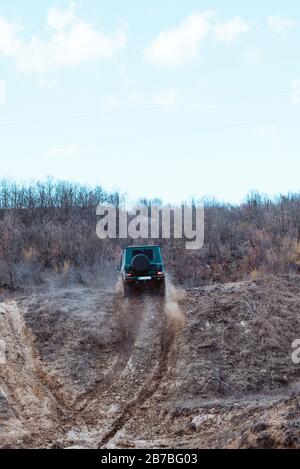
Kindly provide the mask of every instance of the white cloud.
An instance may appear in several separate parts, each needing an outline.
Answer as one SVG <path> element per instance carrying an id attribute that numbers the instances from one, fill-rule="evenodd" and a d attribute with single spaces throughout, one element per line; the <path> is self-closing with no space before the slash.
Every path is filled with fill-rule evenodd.
<path id="1" fill-rule="evenodd" d="M 296 26 L 296 24 L 297 24 L 295 20 L 291 18 L 287 18 L 279 16 L 271 16 L 267 18 L 267 23 L 270 30 L 276 33 L 282 34 L 283 33 Z"/>
<path id="2" fill-rule="evenodd" d="M 0 104 L 5 104 L 6 102 L 6 85 L 5 81 L 1 80 L 0 81 Z"/>
<path id="3" fill-rule="evenodd" d="M 49 10 L 47 20 L 47 38 L 36 36 L 32 36 L 27 40 L 21 33 L 21 29 L 18 25 L 12 24 L 0 17 L 0 55 L 13 58 L 17 68 L 23 71 L 43 74 L 43 73 L 69 66 L 77 66 L 85 62 L 89 62 L 110 57 L 119 49 L 125 46 L 126 42 L 126 35 L 123 27 L 117 28 L 113 34 L 106 34 L 96 29 L 93 25 L 76 15 L 72 4 L 67 10 L 53 8 Z"/>
<path id="4" fill-rule="evenodd" d="M 119 108 L 119 99 L 116 97 L 113 96 L 105 98 L 105 108 L 106 112 L 113 112 L 118 110 Z"/>
<path id="5" fill-rule="evenodd" d="M 75 19 L 75 6 L 73 2 L 72 4 L 70 4 L 68 9 L 64 10 L 59 9 L 54 7 L 49 10 L 48 13 L 47 20 L 47 24 L 54 29 L 59 30 L 57 31 L 62 30 L 73 23 Z"/>
<path id="6" fill-rule="evenodd" d="M 238 16 L 232 18 L 224 22 L 218 21 L 216 13 L 207 11 L 202 13 L 194 13 L 184 19 L 180 25 L 172 29 L 160 32 L 146 49 L 144 53 L 147 60 L 155 65 L 169 67 L 183 65 L 191 62 L 198 57 L 200 46 L 204 39 L 212 31 L 215 37 L 218 41 L 230 43 L 237 39 L 243 34 L 251 30 L 251 24 Z"/>
<path id="7" fill-rule="evenodd" d="M 204 13 L 194 13 L 189 16 L 176 28 L 161 32 L 156 37 L 145 51 L 145 57 L 152 63 L 159 66 L 177 66 L 191 62 L 198 56 L 200 43 L 208 34 L 211 28 L 210 21 L 212 14 L 211 12 L 206 12 Z"/>
<path id="8" fill-rule="evenodd" d="M 214 29 L 215 36 L 218 41 L 225 42 L 231 42 L 237 39 L 241 35 L 249 31 L 251 28 L 250 24 L 241 18 L 237 16 L 232 18 L 225 22 L 221 23 L 221 22 L 217 23 Z"/>
<path id="9" fill-rule="evenodd" d="M 300 79 L 296 79 L 298 80 L 294 80 L 292 84 L 292 101 L 297 104 L 300 104 Z"/>
<path id="10" fill-rule="evenodd" d="M 20 30 L 20 26 L 17 24 L 11 24 L 1 17 L 0 18 L 0 55 L 7 57 L 11 57 L 17 54 L 19 47 L 18 33 Z"/>
<path id="11" fill-rule="evenodd" d="M 177 105 L 178 103 L 178 92 L 175 90 L 170 89 L 162 92 L 156 93 L 153 95 L 153 99 L 156 104 L 160 106 L 172 107 Z"/>

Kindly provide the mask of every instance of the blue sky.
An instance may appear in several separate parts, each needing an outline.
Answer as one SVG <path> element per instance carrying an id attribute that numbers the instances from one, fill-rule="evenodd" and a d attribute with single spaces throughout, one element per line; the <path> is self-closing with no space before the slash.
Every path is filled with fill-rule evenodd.
<path id="1" fill-rule="evenodd" d="M 271 194 L 299 191 L 300 111 L 300 4 L 294 0 L 260 2 L 221 1 L 119 0 L 104 1 L 88 0 L 74 2 L 35 0 L 0 1 L 0 175 L 29 180 L 50 176 L 122 190 L 133 199 L 141 196 L 160 197 L 173 203 L 194 196 L 210 195 L 222 200 L 238 202 L 252 189 Z"/>

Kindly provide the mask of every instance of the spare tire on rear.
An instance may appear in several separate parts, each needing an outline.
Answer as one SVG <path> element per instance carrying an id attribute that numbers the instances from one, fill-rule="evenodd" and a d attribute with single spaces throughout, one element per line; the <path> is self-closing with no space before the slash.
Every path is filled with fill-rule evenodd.
<path id="1" fill-rule="evenodd" d="M 138 255 L 134 256 L 131 262 L 131 266 L 134 271 L 138 274 L 142 274 L 146 272 L 148 269 L 150 265 L 150 264 L 149 260 L 147 256 L 143 254 L 136 254 Z"/>

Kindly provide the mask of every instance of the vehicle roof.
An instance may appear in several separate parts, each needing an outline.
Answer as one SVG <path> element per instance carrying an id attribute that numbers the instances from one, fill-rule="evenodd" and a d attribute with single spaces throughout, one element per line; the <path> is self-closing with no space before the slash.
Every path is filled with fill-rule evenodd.
<path id="1" fill-rule="evenodd" d="M 133 249 L 131 248 L 137 249 L 154 248 L 160 248 L 160 246 L 158 245 L 131 245 L 133 246 L 129 246 L 123 249 Z"/>

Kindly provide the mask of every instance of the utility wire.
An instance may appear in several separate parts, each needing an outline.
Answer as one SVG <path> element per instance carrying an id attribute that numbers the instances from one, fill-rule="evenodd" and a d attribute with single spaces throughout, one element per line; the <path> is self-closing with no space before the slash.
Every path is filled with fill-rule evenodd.
<path id="1" fill-rule="evenodd" d="M 130 113 L 142 112 L 173 109 L 180 110 L 194 110 L 190 106 L 184 108 L 175 105 L 166 105 L 126 109 L 115 111 L 110 111 L 81 114 L 68 115 L 64 116 L 49 117 L 37 119 L 11 122 L 0 122 L 0 127 L 9 127 L 27 125 L 47 123 L 59 121 L 83 119 L 88 118 L 109 116 L 112 115 L 118 115 Z M 267 94 L 257 94 L 250 96 L 239 96 L 209 99 L 195 98 L 186 99 L 182 102 L 188 103 L 188 102 L 192 103 L 205 104 L 247 100 L 252 99 L 265 98 L 286 95 L 290 94 L 290 92 L 284 91 L 280 91 Z"/>
<path id="2" fill-rule="evenodd" d="M 6 153 L 1 155 L 0 156 L 13 156 L 21 154 L 20 152 L 35 151 L 37 150 L 57 148 L 65 146 L 70 146 L 72 145 L 77 146 L 95 144 L 104 144 L 124 142 L 129 142 L 147 138 L 164 137 L 182 135 L 201 132 L 212 131 L 218 131 L 222 130 L 246 127 L 256 125 L 260 125 L 264 124 L 300 120 L 300 115 L 295 115 L 293 116 L 279 117 L 268 119 L 243 122 L 237 123 L 218 125 L 212 125 L 206 127 L 182 130 L 178 130 L 164 131 L 140 134 L 124 136 L 108 137 L 104 138 L 60 143 L 55 143 L 44 145 L 39 145 L 17 149 L 18 148 L 12 149 Z"/>

